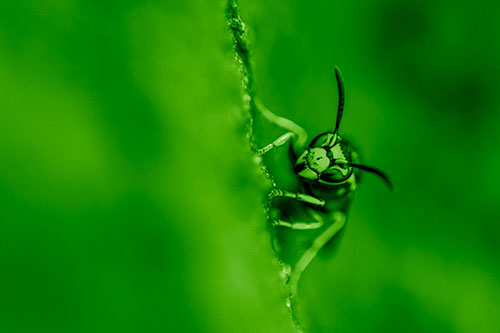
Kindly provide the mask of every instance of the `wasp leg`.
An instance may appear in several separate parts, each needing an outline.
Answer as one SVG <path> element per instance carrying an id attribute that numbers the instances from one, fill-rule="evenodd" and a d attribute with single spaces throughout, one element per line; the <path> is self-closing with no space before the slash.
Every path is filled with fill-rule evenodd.
<path id="1" fill-rule="evenodd" d="M 289 132 L 281 136 L 271 143 L 262 148 L 257 150 L 257 155 L 260 156 L 264 155 L 266 153 L 272 149 L 276 147 L 278 147 L 284 144 L 290 140 L 295 134 L 294 132 Z"/>
<path id="2" fill-rule="evenodd" d="M 293 223 L 281 220 L 276 220 L 272 222 L 273 227 L 274 226 L 278 226 L 285 227 L 295 230 L 308 230 L 317 229 L 323 226 L 323 222 L 295 222 Z"/>
<path id="3" fill-rule="evenodd" d="M 280 220 L 276 220 L 272 222 L 273 227 L 274 226 L 278 226 L 285 227 L 295 230 L 311 230 L 321 228 L 323 225 L 323 218 L 317 213 L 312 210 L 310 210 L 315 220 L 314 222 L 291 222 Z"/>
<path id="4" fill-rule="evenodd" d="M 301 153 L 307 142 L 307 133 L 302 127 L 298 125 L 294 122 L 286 118 L 282 117 L 276 115 L 264 106 L 258 98 L 255 100 L 255 104 L 260 113 L 269 121 L 285 129 L 294 133 L 295 135 L 294 139 L 292 143 L 295 153 Z"/>
<path id="5" fill-rule="evenodd" d="M 317 198 L 313 196 L 304 193 L 285 191 L 287 190 L 283 190 L 276 188 L 274 188 L 274 189 L 270 191 L 268 195 L 268 199 L 269 201 L 275 198 L 276 197 L 282 197 L 294 199 L 306 203 L 322 207 L 326 204 L 325 200 Z"/>
<path id="6" fill-rule="evenodd" d="M 312 245 L 305 252 L 295 265 L 291 274 L 289 283 L 292 296 L 296 294 L 297 287 L 299 280 L 301 276 L 304 271 L 315 257 L 322 247 L 340 231 L 344 227 L 345 223 L 346 217 L 344 213 L 339 211 L 335 211 L 332 215 L 334 222 L 321 234 L 314 240 Z"/>

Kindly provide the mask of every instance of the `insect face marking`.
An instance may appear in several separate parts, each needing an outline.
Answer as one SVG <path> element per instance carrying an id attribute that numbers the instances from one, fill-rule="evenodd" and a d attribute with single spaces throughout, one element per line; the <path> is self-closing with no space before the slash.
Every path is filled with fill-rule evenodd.
<path id="1" fill-rule="evenodd" d="M 307 165 L 312 169 L 318 173 L 322 172 L 328 168 L 331 162 L 327 155 L 327 150 L 320 148 L 314 148 L 312 149 L 311 149 L 307 152 L 306 157 Z"/>
<path id="2" fill-rule="evenodd" d="M 335 162 L 341 164 L 347 164 L 348 162 L 346 158 L 346 154 L 343 153 L 342 146 L 339 144 L 334 145 L 331 149 L 333 156 Z"/>
<path id="3" fill-rule="evenodd" d="M 322 172 L 326 170 L 331 165 L 332 161 L 331 159 L 332 155 L 327 149 L 320 147 L 316 147 L 312 148 L 306 148 L 304 152 L 300 155 L 295 164 L 294 171 L 299 177 L 310 180 L 314 180 L 318 179 Z"/>
<path id="4" fill-rule="evenodd" d="M 352 170 L 350 153 L 345 143 L 335 133 L 327 132 L 317 136 L 299 157 L 295 164 L 294 171 L 301 179 L 330 185 L 339 185 L 345 183 L 352 174 Z"/>

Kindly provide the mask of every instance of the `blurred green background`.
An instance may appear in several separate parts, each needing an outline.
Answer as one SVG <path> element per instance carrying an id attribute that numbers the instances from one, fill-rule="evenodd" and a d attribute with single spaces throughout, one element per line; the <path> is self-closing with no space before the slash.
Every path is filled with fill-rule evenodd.
<path id="1" fill-rule="evenodd" d="M 286 297 L 263 216 L 262 199 L 268 185 L 254 162 L 246 140 L 241 85 L 224 14 L 225 1 L 68 1 L 1 1 L 0 7 L 0 332 L 294 332 L 284 302 Z M 303 125 L 312 136 L 330 128 L 336 106 L 336 85 L 333 74 L 334 64 L 342 69 L 346 82 L 346 109 L 341 130 L 360 146 L 366 163 L 387 170 L 396 185 L 396 193 L 389 193 L 377 179 L 367 175 L 354 201 L 345 234 L 336 256 L 316 259 L 301 279 L 299 319 L 312 332 L 499 332 L 500 176 L 500 99 L 500 3 L 483 0 L 473 2 L 365 0 L 353 2 L 327 1 L 240 1 L 240 11 L 248 27 L 258 94 L 270 109 Z M 256 128 L 256 141 L 266 145 L 281 132 Z M 287 163 L 284 149 L 271 158 Z"/>

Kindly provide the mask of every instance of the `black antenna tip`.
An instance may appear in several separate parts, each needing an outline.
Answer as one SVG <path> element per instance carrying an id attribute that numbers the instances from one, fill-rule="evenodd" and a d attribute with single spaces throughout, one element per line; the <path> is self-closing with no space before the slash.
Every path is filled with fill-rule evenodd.
<path id="1" fill-rule="evenodd" d="M 334 132 L 336 134 L 338 133 L 343 113 L 344 103 L 344 86 L 342 74 L 338 66 L 335 66 L 334 69 L 338 87 L 339 96 L 339 100 L 337 112 L 337 117 Z"/>
<path id="2" fill-rule="evenodd" d="M 339 67 L 337 66 L 335 66 L 334 69 L 335 73 L 337 77 L 342 77 L 342 74 Z"/>

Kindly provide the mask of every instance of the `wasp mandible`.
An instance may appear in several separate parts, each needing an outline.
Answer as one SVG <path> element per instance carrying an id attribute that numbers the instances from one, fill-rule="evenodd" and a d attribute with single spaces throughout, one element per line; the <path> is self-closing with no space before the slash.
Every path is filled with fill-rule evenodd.
<path id="1" fill-rule="evenodd" d="M 360 163 L 359 153 L 347 140 L 339 136 L 339 129 L 344 109 L 344 85 L 342 75 L 338 67 L 334 67 L 339 95 L 339 100 L 334 130 L 318 134 L 307 146 L 308 136 L 304 129 L 291 120 L 276 115 L 267 109 L 259 100 L 255 101 L 257 109 L 267 120 L 288 131 L 273 142 L 255 151 L 259 157 L 276 148 L 289 143 L 289 155 L 291 159 L 294 173 L 298 180 L 298 187 L 292 191 L 274 187 L 267 196 L 267 204 L 270 209 L 269 220 L 275 234 L 275 249 L 285 266 L 292 268 L 287 274 L 292 296 L 296 291 L 301 275 L 322 248 L 342 230 L 346 222 L 346 215 L 359 180 L 361 171 L 372 173 L 380 177 L 392 191 L 392 185 L 387 175 L 381 170 Z M 295 250 L 287 250 L 286 248 L 297 248 L 291 243 L 298 244 L 305 248 L 304 252 L 297 255 Z"/>

